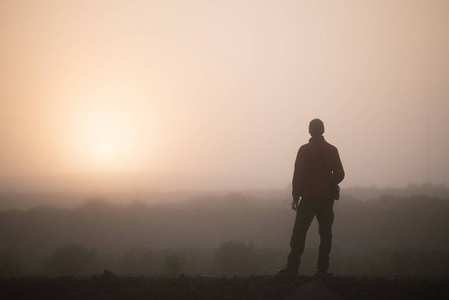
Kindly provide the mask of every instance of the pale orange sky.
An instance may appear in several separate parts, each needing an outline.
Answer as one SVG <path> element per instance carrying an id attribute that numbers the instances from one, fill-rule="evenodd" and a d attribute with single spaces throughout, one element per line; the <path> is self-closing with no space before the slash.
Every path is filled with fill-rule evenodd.
<path id="1" fill-rule="evenodd" d="M 13 177 L 72 174 L 113 171 L 211 175 L 226 188 L 283 188 L 290 182 L 297 148 L 308 140 L 307 125 L 315 117 L 321 118 L 326 125 L 325 139 L 338 147 L 347 175 L 343 186 L 404 186 L 427 181 L 427 153 L 429 153 L 430 182 L 449 185 L 449 83 L 449 0 L 432 0 L 252 1 L 177 1 L 41 0 L 29 1 L 1 0 L 0 8 L 0 178 Z M 183 185 L 173 181 L 173 189 Z"/>

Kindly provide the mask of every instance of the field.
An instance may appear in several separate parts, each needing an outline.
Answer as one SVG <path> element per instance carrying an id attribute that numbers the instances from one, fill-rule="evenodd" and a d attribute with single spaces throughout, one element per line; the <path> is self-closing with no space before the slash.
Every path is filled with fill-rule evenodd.
<path id="1" fill-rule="evenodd" d="M 326 299 L 330 300 L 345 299 L 393 299 L 397 300 L 428 299 L 446 299 L 449 295 L 449 281 L 444 281 L 384 279 L 329 277 L 319 279 L 311 277 L 303 276 L 293 279 L 278 278 L 271 276 L 231 277 L 190 277 L 182 275 L 176 278 L 118 277 L 106 270 L 102 275 L 86 278 L 61 277 L 52 279 L 46 278 L 13 278 L 0 280 L 0 298 L 7 299 L 118 299 L 228 299 L 236 300 L 241 299 L 273 300 L 290 299 Z"/>
<path id="2" fill-rule="evenodd" d="M 113 202 L 102 199 L 89 199 L 75 206 L 47 205 L 24 209 L 6 209 L 0 212 L 0 278 L 2 299 L 53 299 L 62 297 L 72 299 L 280 299 L 304 293 L 319 295 L 324 291 L 336 299 L 443 299 L 448 296 L 449 233 L 446 229 L 449 224 L 449 202 L 446 188 L 425 194 L 412 190 L 380 191 L 376 189 L 370 191 L 348 190 L 335 205 L 334 241 L 331 256 L 331 271 L 336 275 L 318 280 L 313 277 L 319 241 L 316 223 L 310 228 L 299 278 L 287 280 L 275 276 L 278 269 L 284 266 L 295 213 L 289 209 L 289 196 L 287 191 L 223 193 L 198 194 L 181 201 L 155 201 L 151 199 L 123 202 Z M 363 199 L 359 194 L 372 195 Z"/>

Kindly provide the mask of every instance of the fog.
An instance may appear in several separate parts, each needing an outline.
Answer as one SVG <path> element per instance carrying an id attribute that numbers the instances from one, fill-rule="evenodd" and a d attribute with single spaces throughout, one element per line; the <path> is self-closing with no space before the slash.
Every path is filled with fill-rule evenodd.
<path id="1" fill-rule="evenodd" d="M 439 1 L 255 1 L 0 1 L 0 14 L 0 174 L 2 190 L 42 190 L 51 191 L 110 188 L 117 190 L 154 189 L 172 190 L 183 189 L 283 189 L 291 180 L 297 148 L 308 141 L 307 124 L 317 116 L 325 122 L 325 139 L 338 147 L 347 176 L 342 185 L 346 187 L 360 186 L 399 187 L 422 183 L 445 184 L 449 183 L 448 138 L 449 89 L 447 82 L 449 71 L 449 2 Z"/>
<path id="2" fill-rule="evenodd" d="M 341 200 L 335 204 L 334 246 L 331 266 L 341 274 L 446 277 L 449 259 L 447 229 L 449 172 L 449 117 L 449 2 L 444 0 L 340 1 L 248 0 L 233 1 L 178 0 L 126 1 L 92 0 L 61 1 L 53 0 L 22 1 L 2 0 L 0 10 L 0 277 L 34 274 L 59 275 L 85 275 L 108 269 L 121 274 L 160 274 L 183 271 L 192 274 L 273 274 L 284 265 L 295 214 L 290 208 L 293 167 L 298 148 L 309 141 L 308 124 L 314 117 L 325 121 L 325 139 L 338 148 L 345 171 Z M 313 272 L 318 236 L 315 222 L 309 233 L 302 272 Z M 66 262 L 81 260 L 77 266 L 68 266 Z"/>
<path id="3" fill-rule="evenodd" d="M 250 192 L 148 195 L 145 199 L 122 203 L 115 203 L 101 199 L 88 199 L 69 208 L 57 207 L 58 195 L 19 195 L 14 199 L 10 195 L 0 194 L 2 207 L 8 198 L 17 205 L 17 200 L 33 199 L 45 204 L 30 208 L 0 210 L 0 277 L 28 275 L 69 275 L 84 276 L 102 272 L 105 268 L 120 275 L 140 275 L 151 276 L 189 274 L 229 275 L 274 274 L 285 264 L 294 216 L 288 201 L 290 191 Z M 331 271 L 341 275 L 447 278 L 449 232 L 440 229 L 448 227 L 449 199 L 449 188 L 423 185 L 411 186 L 407 189 L 348 189 L 334 206 L 335 220 L 333 227 L 333 249 L 331 255 Z M 317 222 L 314 221 L 309 231 L 303 261 L 300 268 L 301 274 L 312 274 L 315 270 L 319 239 Z M 370 197 L 365 199 L 355 196 L 359 192 Z M 58 196 L 68 199 L 74 199 L 63 195 Z"/>

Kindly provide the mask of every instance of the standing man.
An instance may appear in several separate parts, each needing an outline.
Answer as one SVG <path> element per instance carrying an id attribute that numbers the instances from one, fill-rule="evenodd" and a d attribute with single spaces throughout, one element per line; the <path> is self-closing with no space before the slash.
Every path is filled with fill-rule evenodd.
<path id="1" fill-rule="evenodd" d="M 326 275 L 329 267 L 329 255 L 331 250 L 332 240 L 332 226 L 334 218 L 333 209 L 334 197 L 332 190 L 332 186 L 340 183 L 344 179 L 345 173 L 339 155 L 337 148 L 326 141 L 323 136 L 324 130 L 324 123 L 319 119 L 314 119 L 309 124 L 309 131 L 311 137 L 308 143 L 300 147 L 296 159 L 292 185 L 293 187 L 292 193 L 293 197 L 292 209 L 296 211 L 296 217 L 290 244 L 291 250 L 288 256 L 287 266 L 279 271 L 279 275 L 289 275 L 296 276 L 301 260 L 301 256 L 305 248 L 306 234 L 315 215 L 319 224 L 319 232 L 320 238 L 319 253 L 317 265 L 317 276 Z"/>

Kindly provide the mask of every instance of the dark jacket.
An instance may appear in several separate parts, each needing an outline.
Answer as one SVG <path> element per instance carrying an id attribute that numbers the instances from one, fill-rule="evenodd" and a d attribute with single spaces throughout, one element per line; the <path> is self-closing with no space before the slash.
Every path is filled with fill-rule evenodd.
<path id="1" fill-rule="evenodd" d="M 337 184 L 343 180 L 345 175 L 344 171 L 337 148 L 326 141 L 322 135 L 318 136 L 313 136 L 308 143 L 300 147 L 297 155 L 292 183 L 293 187 L 292 195 L 295 201 L 301 197 L 317 199 L 327 199 L 332 198 L 331 189 L 331 182 Z"/>

